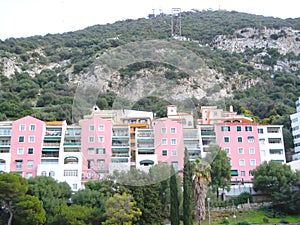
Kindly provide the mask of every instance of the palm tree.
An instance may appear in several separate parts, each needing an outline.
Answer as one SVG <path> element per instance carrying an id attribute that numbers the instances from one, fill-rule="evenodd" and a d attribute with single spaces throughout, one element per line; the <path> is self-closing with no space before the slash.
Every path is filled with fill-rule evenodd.
<path id="1" fill-rule="evenodd" d="M 194 208 L 194 216 L 196 221 L 198 221 L 198 225 L 201 225 L 203 220 L 205 220 L 206 215 L 205 202 L 206 196 L 208 189 L 208 185 L 211 181 L 211 168 L 209 164 L 205 161 L 201 159 L 196 159 L 193 164 L 193 175 L 194 173 L 193 182 L 193 186 Z"/>

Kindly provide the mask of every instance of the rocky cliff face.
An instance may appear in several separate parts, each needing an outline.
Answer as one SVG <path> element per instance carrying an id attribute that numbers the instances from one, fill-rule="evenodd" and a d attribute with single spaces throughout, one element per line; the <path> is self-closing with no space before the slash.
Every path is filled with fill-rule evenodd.
<path id="1" fill-rule="evenodd" d="M 266 57 L 273 58 L 269 51 L 271 49 L 276 49 L 282 56 L 290 54 L 297 56 L 300 52 L 300 31 L 289 28 L 276 29 L 256 28 L 245 28 L 240 30 L 235 31 L 233 35 L 221 35 L 216 37 L 210 46 L 214 49 L 219 49 L 231 52 L 245 53 L 249 64 L 255 68 L 267 70 L 277 70 L 294 71 L 300 69 L 300 61 L 295 57 L 292 59 L 288 57 L 279 57 L 275 65 L 268 65 L 262 62 Z M 85 84 L 101 84 L 99 88 L 103 91 L 112 91 L 119 94 L 129 89 L 131 90 L 132 98 L 144 96 L 146 89 L 151 94 L 151 88 L 147 89 L 147 84 L 149 84 L 164 73 L 164 69 L 145 69 L 138 71 L 136 75 L 129 77 L 121 77 L 118 71 L 111 73 L 105 73 L 105 76 L 101 76 L 100 65 L 96 59 L 93 67 L 80 74 L 73 74 L 73 68 L 66 60 L 59 63 L 44 64 L 40 64 L 32 59 L 27 60 L 26 62 L 22 61 L 18 55 L 13 56 L 2 58 L 1 62 L 3 65 L 3 74 L 8 77 L 17 72 L 27 72 L 32 76 L 39 73 L 43 69 L 61 68 L 70 78 L 70 82 L 77 83 L 82 82 L 82 78 L 86 79 Z M 193 97 L 200 99 L 204 97 L 217 99 L 221 97 L 227 97 L 232 95 L 233 85 L 235 89 L 246 89 L 262 81 L 258 78 L 243 80 L 238 77 L 238 74 L 233 74 L 231 78 L 226 80 L 223 74 L 210 68 L 202 62 L 201 66 L 189 71 L 186 71 L 190 76 L 171 82 L 165 82 L 159 83 L 161 89 L 168 90 L 169 94 L 180 100 Z M 166 47 L 159 47 L 159 49 L 153 49 L 163 55 L 179 55 L 179 58 L 189 60 L 190 55 L 181 55 L 180 49 L 176 52 L 167 52 L 171 50 Z M 116 59 L 128 56 L 122 52 L 117 55 L 110 56 Z M 169 61 L 175 65 L 179 65 L 182 61 Z M 39 55 L 45 55 L 41 49 L 37 49 Z M 144 87 L 139 89 L 137 88 L 133 89 L 133 86 Z M 187 38 L 181 41 L 193 41 Z M 140 48 L 133 49 L 131 51 L 139 51 Z M 184 65 L 189 68 L 195 65 Z M 246 54 L 250 49 L 252 54 Z M 129 53 L 132 55 L 138 59 L 133 53 Z M 147 55 L 146 60 L 150 53 L 146 53 Z M 166 60 L 164 58 L 159 60 Z M 168 86 L 170 83 L 172 87 Z"/>

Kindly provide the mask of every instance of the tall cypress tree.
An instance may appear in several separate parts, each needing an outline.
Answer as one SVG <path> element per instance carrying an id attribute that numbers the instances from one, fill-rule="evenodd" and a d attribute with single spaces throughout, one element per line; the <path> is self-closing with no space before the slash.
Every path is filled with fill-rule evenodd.
<path id="1" fill-rule="evenodd" d="M 170 194 L 171 200 L 170 198 L 171 208 L 171 225 L 179 225 L 180 223 L 179 206 L 178 190 L 177 183 L 177 174 L 176 174 L 174 169 L 172 165 L 171 171 L 170 184 Z"/>
<path id="2" fill-rule="evenodd" d="M 191 163 L 189 160 L 188 150 L 185 148 L 184 164 L 183 179 L 183 224 L 186 225 L 193 225 L 193 205 L 192 200 L 193 202 L 192 189 L 192 172 Z"/>

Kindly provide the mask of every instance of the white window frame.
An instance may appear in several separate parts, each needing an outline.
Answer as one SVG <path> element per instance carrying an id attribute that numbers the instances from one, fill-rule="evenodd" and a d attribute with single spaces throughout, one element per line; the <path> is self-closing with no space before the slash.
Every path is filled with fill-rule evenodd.
<path id="1" fill-rule="evenodd" d="M 88 139 L 89 144 L 90 143 L 94 143 L 95 141 L 95 137 L 93 136 L 89 136 Z"/>
<path id="2" fill-rule="evenodd" d="M 26 131 L 26 124 L 20 124 L 19 129 L 21 131 Z"/>
<path id="3" fill-rule="evenodd" d="M 171 156 L 177 156 L 177 150 L 176 149 L 172 149 L 171 152 Z"/>
<path id="4" fill-rule="evenodd" d="M 239 159 L 239 166 L 245 166 L 245 159 Z"/>
<path id="5" fill-rule="evenodd" d="M 172 138 L 171 141 L 171 145 L 177 145 L 177 139 L 176 138 Z"/>
<path id="6" fill-rule="evenodd" d="M 17 155 L 23 155 L 24 153 L 24 148 L 22 147 L 18 148 L 17 149 Z"/>
<path id="7" fill-rule="evenodd" d="M 238 154 L 244 154 L 244 148 L 242 147 L 238 147 Z"/>
<path id="8" fill-rule="evenodd" d="M 104 136 L 99 136 L 98 139 L 98 143 L 104 143 Z"/>
<path id="9" fill-rule="evenodd" d="M 168 138 L 162 138 L 162 145 L 167 145 L 168 144 L 167 139 Z"/>
<path id="10" fill-rule="evenodd" d="M 254 155 L 255 153 L 255 148 L 251 147 L 249 149 L 249 154 Z"/>
<path id="11" fill-rule="evenodd" d="M 256 159 L 250 159 L 250 166 L 256 166 Z"/>
<path id="12" fill-rule="evenodd" d="M 35 131 L 36 129 L 36 124 L 30 124 L 29 129 L 31 131 Z"/>
<path id="13" fill-rule="evenodd" d="M 172 134 L 176 134 L 176 127 L 171 127 L 170 130 L 171 135 Z"/>
<path id="14" fill-rule="evenodd" d="M 28 143 L 35 143 L 35 136 L 29 136 L 28 139 Z"/>
<path id="15" fill-rule="evenodd" d="M 105 126 L 102 124 L 101 123 L 98 127 L 98 131 L 104 131 L 105 130 Z"/>

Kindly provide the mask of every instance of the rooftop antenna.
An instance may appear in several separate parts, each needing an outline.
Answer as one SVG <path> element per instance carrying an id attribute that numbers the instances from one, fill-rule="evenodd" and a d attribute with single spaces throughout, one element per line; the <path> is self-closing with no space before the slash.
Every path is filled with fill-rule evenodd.
<path id="1" fill-rule="evenodd" d="M 172 37 L 177 36 L 181 36 L 181 8 L 172 8 L 172 12 L 171 29 L 171 35 Z"/>

